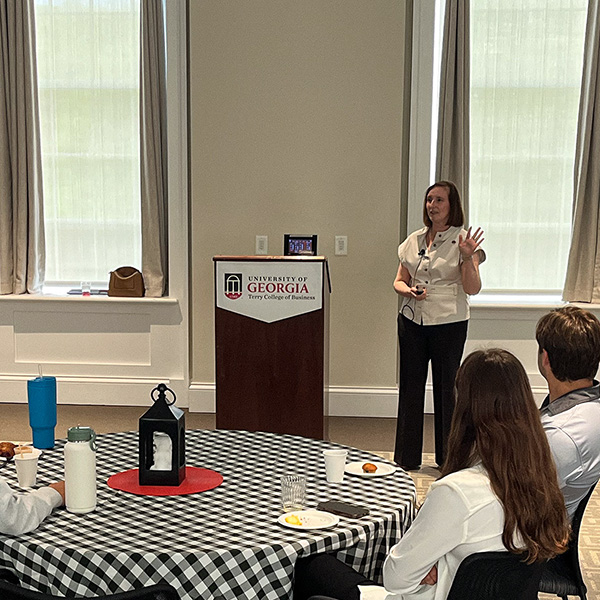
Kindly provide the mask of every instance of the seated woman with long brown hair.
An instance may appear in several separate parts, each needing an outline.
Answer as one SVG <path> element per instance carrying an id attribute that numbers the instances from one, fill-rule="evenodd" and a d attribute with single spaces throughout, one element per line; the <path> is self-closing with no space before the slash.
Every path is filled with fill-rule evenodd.
<path id="1" fill-rule="evenodd" d="M 433 483 L 419 512 L 408 532 L 390 551 L 383 568 L 384 588 L 375 585 L 330 555 L 319 555 L 299 561 L 294 598 L 300 600 L 314 594 L 324 594 L 341 600 L 376 599 L 394 600 L 415 598 L 445 600 L 460 562 L 467 556 L 477 552 L 505 550 L 521 554 L 528 563 L 549 559 L 566 550 L 569 534 L 569 523 L 553 460 L 524 368 L 514 355 L 500 348 L 472 352 L 462 363 L 456 377 L 456 402 L 448 445 L 447 457 L 441 471 L 441 478 Z"/>

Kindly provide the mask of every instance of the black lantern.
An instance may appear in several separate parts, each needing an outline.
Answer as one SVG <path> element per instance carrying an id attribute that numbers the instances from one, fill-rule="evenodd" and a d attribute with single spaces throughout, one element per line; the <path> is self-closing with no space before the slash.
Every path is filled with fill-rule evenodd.
<path id="1" fill-rule="evenodd" d="M 185 423 L 184 414 L 182 410 L 174 406 L 176 395 L 165 384 L 161 383 L 150 393 L 154 404 L 139 420 L 139 486 L 149 485 L 179 486 L 185 478 Z M 168 391 L 173 399 L 169 402 L 166 395 Z"/>

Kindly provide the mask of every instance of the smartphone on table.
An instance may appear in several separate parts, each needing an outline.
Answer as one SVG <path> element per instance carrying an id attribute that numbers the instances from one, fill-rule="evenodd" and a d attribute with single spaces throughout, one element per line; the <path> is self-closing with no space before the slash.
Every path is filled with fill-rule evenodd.
<path id="1" fill-rule="evenodd" d="M 340 501 L 331 501 L 320 502 L 317 506 L 317 509 L 341 516 L 352 518 L 360 518 L 369 514 L 370 512 L 368 508 L 362 506 Z"/>

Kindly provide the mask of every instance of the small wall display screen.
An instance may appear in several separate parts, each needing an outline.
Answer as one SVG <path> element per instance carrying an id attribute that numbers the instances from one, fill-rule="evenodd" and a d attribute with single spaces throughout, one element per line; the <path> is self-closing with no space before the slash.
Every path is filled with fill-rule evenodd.
<path id="1" fill-rule="evenodd" d="M 317 253 L 317 235 L 300 235 L 284 234 L 284 255 L 287 256 L 303 255 L 310 256 L 315 256 Z"/>

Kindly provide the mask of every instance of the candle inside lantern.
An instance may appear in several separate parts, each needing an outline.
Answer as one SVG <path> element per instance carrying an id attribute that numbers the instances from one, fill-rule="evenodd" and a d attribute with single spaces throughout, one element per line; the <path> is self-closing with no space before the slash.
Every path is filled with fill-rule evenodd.
<path id="1" fill-rule="evenodd" d="M 153 465 L 149 468 L 152 470 L 171 471 L 172 467 L 172 441 L 168 434 L 159 432 L 153 432 Z"/>

